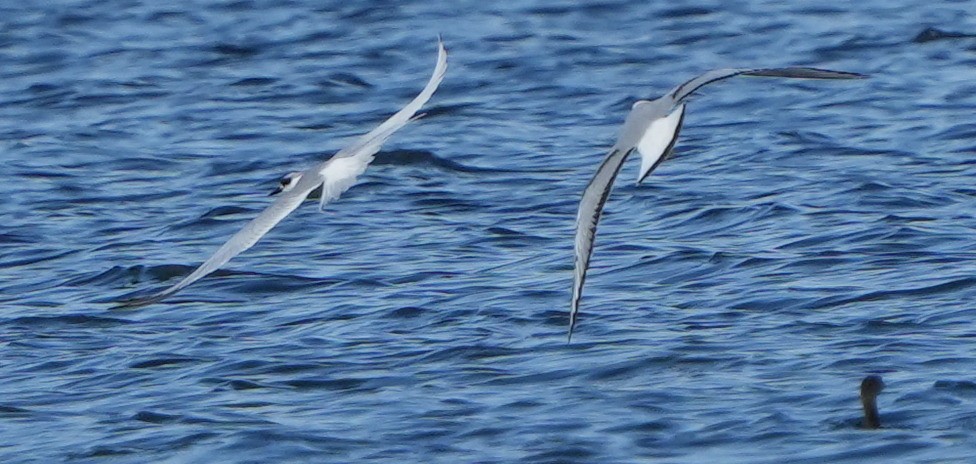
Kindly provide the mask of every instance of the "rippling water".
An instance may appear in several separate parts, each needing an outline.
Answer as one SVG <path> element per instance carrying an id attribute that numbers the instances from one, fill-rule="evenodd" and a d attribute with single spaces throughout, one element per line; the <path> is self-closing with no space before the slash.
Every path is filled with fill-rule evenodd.
<path id="1" fill-rule="evenodd" d="M 976 454 L 976 245 L 976 71 L 976 20 L 969 2 L 873 1 L 834 7 L 816 1 L 686 2 L 263 1 L 195 2 L 195 6 L 86 0 L 28 7 L 0 6 L 0 318 L 0 462 L 707 462 L 961 462 Z M 739 78 L 707 88 L 691 105 L 676 155 L 639 188 L 634 185 L 637 162 L 626 166 L 606 209 L 574 343 L 566 344 L 576 201 L 634 99 L 657 96 L 684 79 L 715 67 L 806 65 L 872 74 L 872 80 L 819 82 Z M 438 32 L 449 46 L 451 67 L 425 118 L 397 133 L 359 183 L 320 214 L 312 204 L 299 209 L 254 248 L 165 303 L 133 311 L 112 310 L 113 300 L 174 284 L 264 206 L 278 176 L 321 160 L 395 111 L 421 88 L 433 65 Z M 870 372 L 883 374 L 882 431 L 859 430 L 858 382 Z"/>

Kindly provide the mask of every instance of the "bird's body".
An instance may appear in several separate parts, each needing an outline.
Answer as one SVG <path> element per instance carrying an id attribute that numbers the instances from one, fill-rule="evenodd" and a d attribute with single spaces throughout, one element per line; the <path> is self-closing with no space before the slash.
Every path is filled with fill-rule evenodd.
<path id="1" fill-rule="evenodd" d="M 211 257 L 178 283 L 163 291 L 148 297 L 134 299 L 123 302 L 122 306 L 132 307 L 155 303 L 168 297 L 223 266 L 231 259 L 251 247 L 284 218 L 293 211 L 308 197 L 316 193 L 320 196 L 320 209 L 354 184 L 359 176 L 364 172 L 382 145 L 392 134 L 415 118 L 416 113 L 431 97 L 446 73 L 446 51 L 439 40 L 437 61 L 433 74 L 420 94 L 399 111 L 370 132 L 360 137 L 351 145 L 341 150 L 332 157 L 304 171 L 292 173 L 282 178 L 280 187 L 272 194 L 277 194 L 275 201 L 218 249 Z"/>
<path id="2" fill-rule="evenodd" d="M 583 192 L 577 215 L 574 245 L 574 280 L 572 292 L 569 335 L 570 339 L 577 319 L 582 291 L 593 249 L 598 224 L 605 204 L 618 173 L 630 153 L 637 149 L 641 156 L 641 165 L 637 182 L 641 182 L 668 157 L 677 140 L 684 119 L 687 100 L 694 92 L 707 84 L 739 75 L 792 78 L 829 79 L 852 79 L 866 77 L 859 74 L 810 68 L 782 68 L 752 69 L 745 68 L 712 70 L 677 86 L 665 95 L 653 100 L 640 100 L 635 103 L 627 116 L 617 139 Z"/>
<path id="3" fill-rule="evenodd" d="M 870 429 L 876 429 L 881 427 L 880 416 L 877 405 L 877 397 L 884 389 L 885 385 L 881 377 L 877 375 L 869 375 L 862 380 L 860 391 L 860 397 L 864 415 L 862 423 L 863 428 Z"/>

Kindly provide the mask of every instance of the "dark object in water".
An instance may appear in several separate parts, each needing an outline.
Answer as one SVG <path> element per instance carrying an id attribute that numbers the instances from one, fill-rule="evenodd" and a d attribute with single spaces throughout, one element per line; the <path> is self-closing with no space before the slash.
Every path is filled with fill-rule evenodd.
<path id="1" fill-rule="evenodd" d="M 876 429 L 881 427 L 879 412 L 877 407 L 876 398 L 883 390 L 885 385 L 881 377 L 877 375 L 869 375 L 863 379 L 860 389 L 860 395 L 862 406 L 864 411 L 863 428 L 870 429 Z"/>
<path id="2" fill-rule="evenodd" d="M 912 41 L 916 43 L 922 43 L 945 39 L 968 38 L 976 37 L 976 34 L 971 34 L 958 32 L 946 31 L 932 27 L 928 27 L 918 34 Z"/>

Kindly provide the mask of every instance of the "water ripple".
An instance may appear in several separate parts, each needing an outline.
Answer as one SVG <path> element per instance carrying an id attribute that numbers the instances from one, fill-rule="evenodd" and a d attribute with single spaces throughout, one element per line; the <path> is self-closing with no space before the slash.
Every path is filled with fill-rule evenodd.
<path id="1" fill-rule="evenodd" d="M 891 462 L 967 462 L 976 451 L 973 366 L 974 212 L 973 22 L 965 3 L 670 2 L 520 0 L 513 2 L 318 2 L 221 1 L 184 5 L 73 0 L 66 5 L 0 5 L 0 139 L 3 204 L 0 208 L 0 349 L 0 416 L 10 423 L 0 440 L 0 460 L 7 462 L 537 462 Z M 577 199 L 635 98 L 647 98 L 709 68 L 751 66 L 807 65 L 872 74 L 857 84 L 741 78 L 718 84 L 693 102 L 673 158 L 640 187 L 629 163 L 607 205 L 574 343 L 565 342 Z M 136 311 L 112 309 L 118 300 L 164 288 L 184 276 L 270 201 L 266 196 L 282 174 L 318 163 L 406 102 L 426 76 L 438 32 L 450 50 L 450 71 L 423 117 L 395 135 L 357 185 L 320 213 L 309 201 L 245 254 L 165 303 Z M 884 429 L 860 431 L 857 384 L 866 373 L 882 373 L 888 386 L 880 398 Z"/>

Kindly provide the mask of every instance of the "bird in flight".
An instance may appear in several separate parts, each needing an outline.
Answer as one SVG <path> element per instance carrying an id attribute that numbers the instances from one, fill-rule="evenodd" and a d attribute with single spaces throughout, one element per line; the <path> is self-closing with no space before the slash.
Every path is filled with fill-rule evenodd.
<path id="1" fill-rule="evenodd" d="M 404 107 L 370 132 L 362 136 L 327 160 L 304 171 L 291 173 L 283 177 L 278 188 L 271 195 L 278 195 L 274 202 L 225 243 L 211 256 L 191 273 L 173 286 L 150 296 L 121 301 L 121 307 L 136 307 L 159 302 L 218 269 L 234 257 L 250 248 L 313 193 L 321 192 L 319 203 L 320 211 L 330 201 L 336 199 L 356 182 L 358 176 L 363 174 L 383 144 L 394 133 L 416 118 L 416 114 L 431 97 L 441 82 L 447 69 L 446 54 L 443 42 L 439 40 L 437 60 L 433 73 L 423 90 Z"/>
<path id="2" fill-rule="evenodd" d="M 784 68 L 737 68 L 712 70 L 679 85 L 662 97 L 652 100 L 640 100 L 635 103 L 627 116 L 616 141 L 585 188 L 580 201 L 576 222 L 575 239 L 574 280 L 571 301 L 570 324 L 568 336 L 570 340 L 578 317 L 580 299 L 594 245 L 597 228 L 604 206 L 611 191 L 613 183 L 627 157 L 636 149 L 641 155 L 641 163 L 637 183 L 639 184 L 669 156 L 677 140 L 683 121 L 688 98 L 705 85 L 736 76 L 748 76 L 817 79 L 858 79 L 868 77 L 861 74 L 803 67 L 788 67 Z"/>

